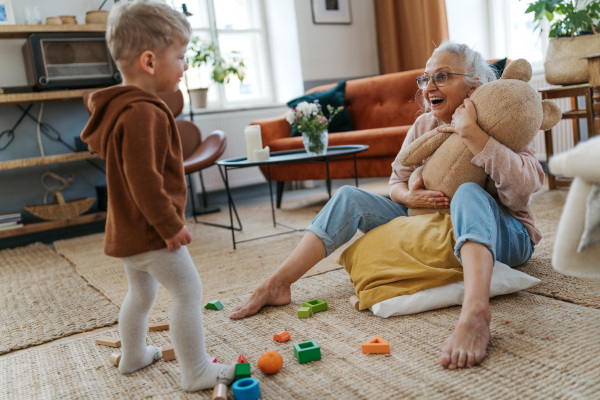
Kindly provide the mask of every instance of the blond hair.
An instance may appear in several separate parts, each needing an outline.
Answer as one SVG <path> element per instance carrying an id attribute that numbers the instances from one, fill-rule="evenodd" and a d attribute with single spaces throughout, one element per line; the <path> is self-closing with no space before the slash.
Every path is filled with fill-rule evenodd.
<path id="1" fill-rule="evenodd" d="M 118 62 L 131 60 L 146 50 L 161 51 L 172 45 L 177 40 L 183 43 L 189 42 L 192 31 L 189 23 L 183 13 L 177 11 L 166 4 L 153 2 L 145 0 L 136 0 L 134 3 L 123 1 L 113 6 L 109 15 L 106 33 L 107 45 L 114 60 Z"/>

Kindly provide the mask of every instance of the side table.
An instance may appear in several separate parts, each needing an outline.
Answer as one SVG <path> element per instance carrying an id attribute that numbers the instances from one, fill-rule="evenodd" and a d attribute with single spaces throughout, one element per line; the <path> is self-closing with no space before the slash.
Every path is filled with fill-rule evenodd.
<path id="1" fill-rule="evenodd" d="M 228 198 L 229 209 L 233 246 L 236 250 L 236 243 L 240 243 L 298 231 L 298 229 L 292 228 L 279 223 L 291 231 L 236 242 L 235 237 L 235 229 L 233 229 L 233 217 L 232 210 L 235 208 L 228 182 L 228 171 L 234 169 L 238 169 L 257 166 L 267 166 L 273 226 L 275 227 L 279 224 L 276 221 L 272 184 L 270 173 L 270 165 L 301 163 L 302 162 L 320 162 L 325 164 L 327 175 L 327 185 L 330 196 L 331 181 L 329 171 L 329 160 L 335 158 L 347 156 L 352 156 L 354 160 L 355 179 L 355 183 L 358 188 L 358 179 L 356 159 L 356 154 L 367 150 L 369 145 L 346 145 L 344 146 L 328 146 L 326 154 L 320 155 L 309 155 L 304 149 L 300 150 L 295 150 L 275 152 L 271 153 L 269 159 L 262 161 L 248 161 L 246 157 L 240 157 L 217 161 L 217 164 L 224 181 Z"/>
<path id="2" fill-rule="evenodd" d="M 594 120 L 591 97 L 591 89 L 589 83 L 574 85 L 549 87 L 539 89 L 543 100 L 548 99 L 566 98 L 567 97 L 572 99 L 573 110 L 565 111 L 561 114 L 563 119 L 577 119 L 584 118 L 587 120 L 588 132 L 588 139 L 594 135 Z M 557 177 L 548 170 L 548 177 L 549 189 L 553 189 L 559 186 L 570 186 L 571 179 Z M 546 157 L 547 162 L 554 153 L 552 135 L 552 129 L 544 131 L 545 137 Z M 575 121 L 574 128 L 574 146 L 578 143 L 581 138 L 579 126 Z M 578 108 L 577 99 L 580 96 L 585 97 L 585 109 Z"/>

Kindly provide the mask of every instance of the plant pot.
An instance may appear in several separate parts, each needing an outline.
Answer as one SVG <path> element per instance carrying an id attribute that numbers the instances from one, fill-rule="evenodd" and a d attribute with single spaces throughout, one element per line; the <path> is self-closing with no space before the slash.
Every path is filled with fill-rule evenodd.
<path id="1" fill-rule="evenodd" d="M 304 147 L 307 153 L 311 155 L 322 155 L 326 153 L 328 144 L 328 131 L 324 130 L 319 132 L 302 132 L 302 135 Z"/>
<path id="2" fill-rule="evenodd" d="M 589 82 L 587 59 L 580 58 L 598 51 L 593 49 L 600 49 L 600 34 L 591 34 L 571 37 L 554 37 L 550 38 L 547 52 L 544 64 L 546 81 L 551 84 L 556 85 L 566 85 L 584 83 Z"/>
<path id="3" fill-rule="evenodd" d="M 188 90 L 191 106 L 193 108 L 206 108 L 207 104 L 207 96 L 208 88 L 198 88 L 196 89 L 190 89 Z"/>

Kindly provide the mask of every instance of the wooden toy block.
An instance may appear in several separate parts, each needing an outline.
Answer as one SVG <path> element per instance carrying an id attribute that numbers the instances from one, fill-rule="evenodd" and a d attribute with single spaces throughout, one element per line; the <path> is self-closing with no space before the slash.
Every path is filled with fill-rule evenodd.
<path id="1" fill-rule="evenodd" d="M 155 323 L 149 324 L 149 331 L 157 331 L 168 330 L 169 328 L 169 322 L 159 322 Z"/>
<path id="2" fill-rule="evenodd" d="M 355 296 L 350 297 L 350 303 L 351 303 L 355 310 L 360 311 L 359 305 L 360 306 L 359 302 L 359 298 L 358 297 L 354 295 Z"/>
<path id="3" fill-rule="evenodd" d="M 237 381 L 233 383 L 232 388 L 235 400 L 258 400 L 261 396 L 259 381 L 255 378 L 244 378 Z"/>
<path id="4" fill-rule="evenodd" d="M 240 354 L 239 359 L 238 357 L 237 363 L 248 363 L 247 359 L 245 358 L 243 354 Z"/>
<path id="5" fill-rule="evenodd" d="M 215 357 L 208 357 L 209 362 L 215 363 L 217 362 L 217 358 Z"/>
<path id="6" fill-rule="evenodd" d="M 221 383 L 215 386 L 213 392 L 212 400 L 227 400 L 227 387 L 226 385 Z"/>
<path id="7" fill-rule="evenodd" d="M 120 338 L 116 337 L 110 337 L 104 336 L 96 339 L 96 344 L 108 346 L 117 348 L 121 346 L 121 342 Z"/>
<path id="8" fill-rule="evenodd" d="M 321 353 L 319 345 L 313 340 L 297 343 L 294 344 L 294 353 L 299 363 L 304 363 L 321 359 Z"/>
<path id="9" fill-rule="evenodd" d="M 310 307 L 313 313 L 316 313 L 322 311 L 327 310 L 328 306 L 326 302 L 322 300 L 318 299 L 315 299 L 310 301 L 306 302 L 303 303 L 303 307 Z"/>
<path id="10" fill-rule="evenodd" d="M 118 367 L 121 358 L 121 354 L 117 353 L 112 353 L 110 358 L 110 362 L 113 364 Z"/>
<path id="11" fill-rule="evenodd" d="M 362 345 L 362 353 L 370 354 L 390 353 L 390 347 L 388 343 L 380 337 L 376 335 L 376 337 L 368 341 Z"/>
<path id="12" fill-rule="evenodd" d="M 205 305 L 205 307 L 206 309 L 219 310 L 223 309 L 224 307 L 220 301 L 218 300 L 213 300 Z"/>
<path id="13" fill-rule="evenodd" d="M 300 307 L 297 312 L 299 318 L 308 318 L 312 316 L 312 311 L 310 307 Z"/>
<path id="14" fill-rule="evenodd" d="M 281 342 L 285 342 L 289 340 L 290 340 L 291 336 L 290 335 L 287 331 L 283 331 L 273 336 L 274 340 Z"/>
<path id="15" fill-rule="evenodd" d="M 164 361 L 168 361 L 175 360 L 176 358 L 174 349 L 172 345 L 163 345 L 162 348 L 163 359 Z"/>
<path id="16" fill-rule="evenodd" d="M 251 375 L 251 367 L 249 363 L 237 363 L 235 369 L 235 381 L 245 378 L 249 378 Z"/>

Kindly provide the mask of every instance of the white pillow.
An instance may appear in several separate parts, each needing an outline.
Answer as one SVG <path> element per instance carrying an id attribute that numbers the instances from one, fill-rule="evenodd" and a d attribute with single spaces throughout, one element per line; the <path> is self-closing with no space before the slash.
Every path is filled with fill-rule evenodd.
<path id="1" fill-rule="evenodd" d="M 398 296 L 375 304 L 369 308 L 376 315 L 385 318 L 392 316 L 405 315 L 462 304 L 464 296 L 464 282 L 461 281 L 441 286 L 427 289 L 408 295 Z M 495 262 L 491 280 L 490 297 L 511 293 L 518 291 L 528 289 L 538 284 L 542 281 L 499 262 Z"/>

